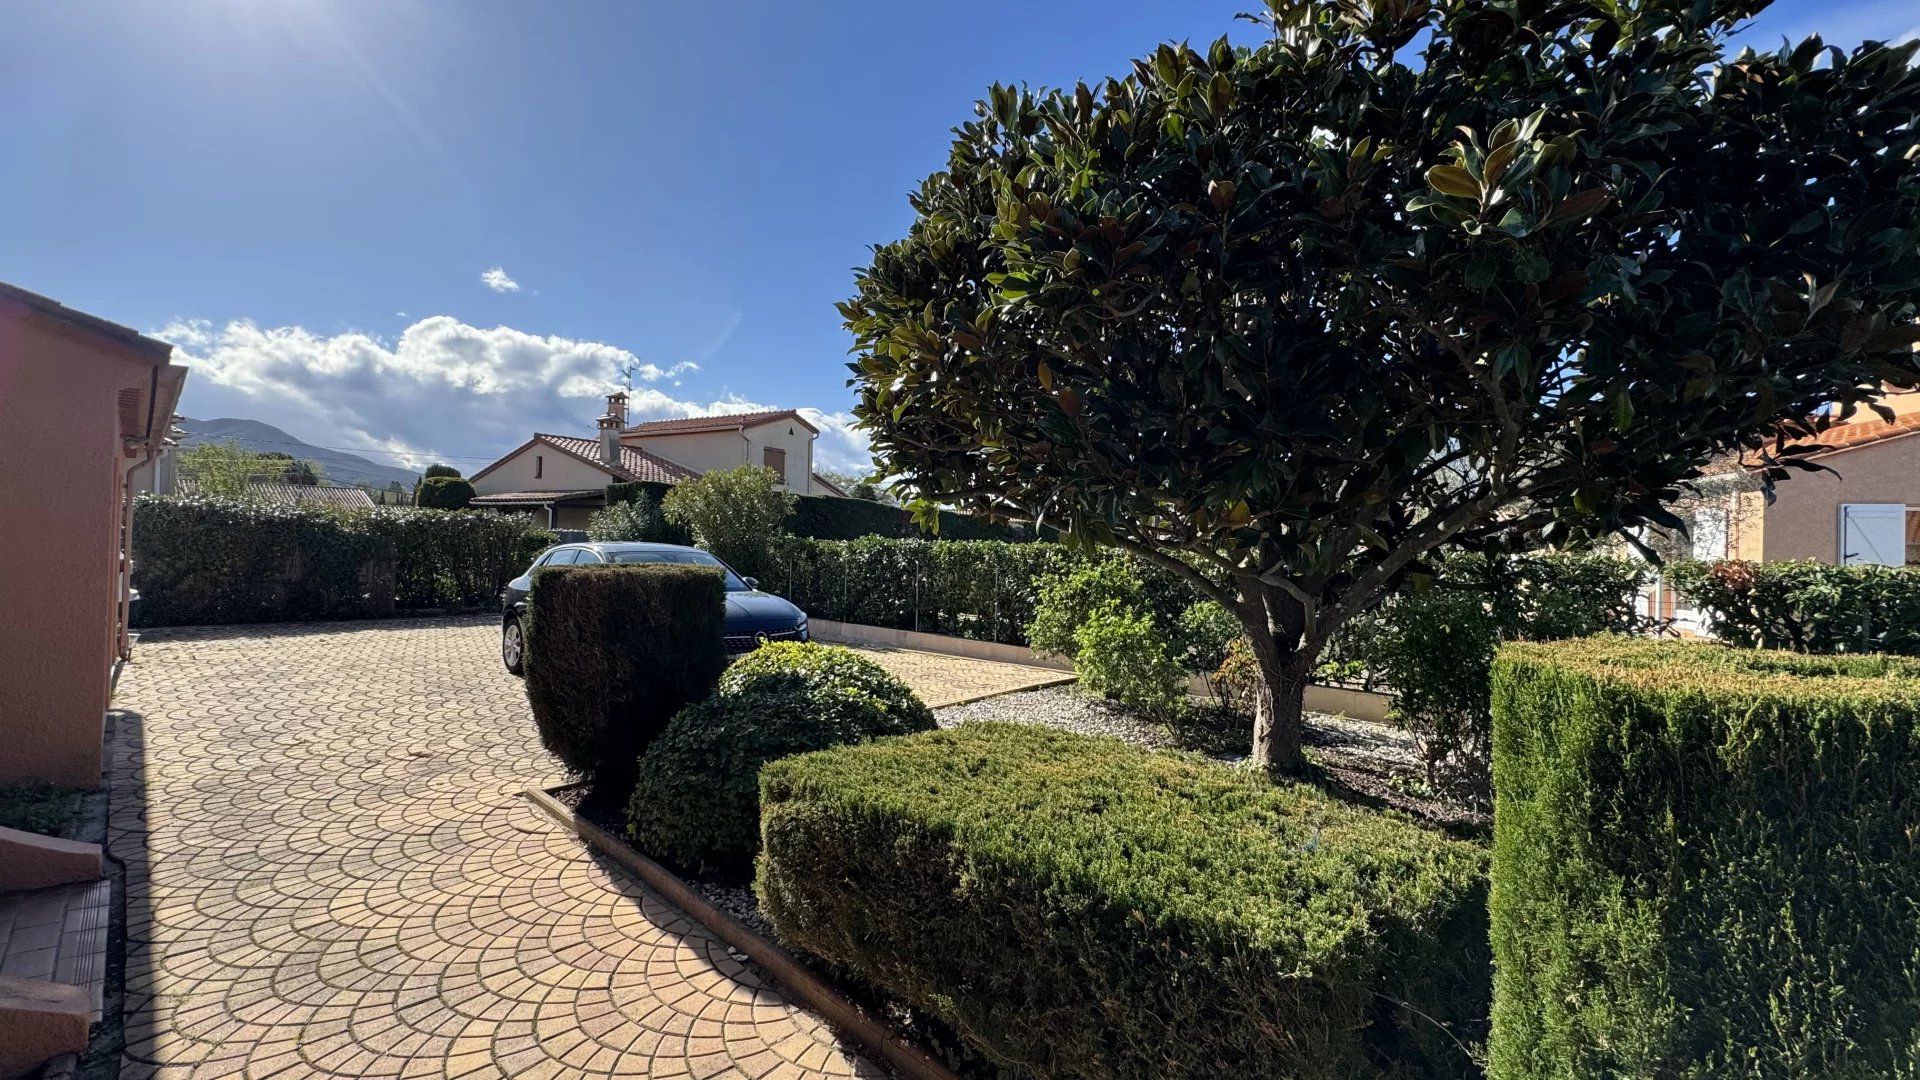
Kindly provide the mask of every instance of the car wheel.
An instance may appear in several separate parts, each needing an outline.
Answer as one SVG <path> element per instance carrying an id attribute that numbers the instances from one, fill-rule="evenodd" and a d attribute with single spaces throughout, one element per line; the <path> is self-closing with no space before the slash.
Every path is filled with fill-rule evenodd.
<path id="1" fill-rule="evenodd" d="M 501 655 L 504 666 L 509 673 L 516 676 L 524 676 L 525 645 L 524 629 L 521 619 L 516 616 L 508 616 L 502 624 Z"/>

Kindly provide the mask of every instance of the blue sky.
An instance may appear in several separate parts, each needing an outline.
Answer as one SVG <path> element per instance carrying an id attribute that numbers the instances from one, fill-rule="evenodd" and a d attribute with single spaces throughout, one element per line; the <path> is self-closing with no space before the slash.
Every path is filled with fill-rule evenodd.
<path id="1" fill-rule="evenodd" d="M 665 416 L 750 404 L 819 409 L 828 429 L 821 456 L 844 467 L 860 459 L 858 437 L 844 431 L 846 338 L 835 309 L 870 243 L 896 238 L 911 219 L 905 193 L 944 161 L 948 131 L 993 80 L 1054 84 L 1118 73 L 1158 41 L 1253 34 L 1231 17 L 1253 0 L 1013 0 L 699 4 L 363 0 L 122 0 L 113 4 L 14 3 L 1 47 L 0 279 L 174 340 L 194 367 L 183 412 L 261 418 L 316 444 L 441 456 L 471 467 L 539 430 L 587 431 L 615 368 L 636 366 L 640 411 Z M 1920 33 L 1915 0 L 1786 0 L 1744 36 L 1760 45 L 1817 31 L 1839 44 Z"/>

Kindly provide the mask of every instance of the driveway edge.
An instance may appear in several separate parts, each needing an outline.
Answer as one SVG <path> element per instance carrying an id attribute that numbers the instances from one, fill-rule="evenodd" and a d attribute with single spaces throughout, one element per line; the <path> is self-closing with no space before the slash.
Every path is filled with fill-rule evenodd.
<path id="1" fill-rule="evenodd" d="M 679 877 L 595 823 L 573 812 L 542 788 L 528 788 L 522 793 L 535 807 L 594 848 L 625 867 L 662 896 L 768 972 L 790 994 L 837 1029 L 869 1048 L 908 1080 L 960 1080 L 953 1072 L 866 1015 L 841 993 L 800 964 L 791 954 L 704 899 Z"/>

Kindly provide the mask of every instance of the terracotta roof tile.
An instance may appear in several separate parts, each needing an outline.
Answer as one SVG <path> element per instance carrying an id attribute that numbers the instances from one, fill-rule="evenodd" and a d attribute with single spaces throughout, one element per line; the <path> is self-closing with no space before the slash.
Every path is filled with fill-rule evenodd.
<path id="1" fill-rule="evenodd" d="M 621 481 L 642 481 L 671 484 L 696 477 L 698 473 L 641 449 L 623 444 L 621 448 L 621 467 L 607 470 Z M 599 439 L 539 433 L 535 438 L 602 468 L 606 468 L 600 457 Z"/>
<path id="2" fill-rule="evenodd" d="M 624 434 L 642 436 L 736 430 L 775 420 L 791 418 L 818 434 L 818 430 L 795 410 L 786 409 L 657 420 L 634 425 L 625 429 Z"/>
<path id="3" fill-rule="evenodd" d="M 1849 449 L 1859 446 L 1920 431 L 1920 410 L 1895 417 L 1891 422 L 1876 417 L 1833 426 L 1802 442 L 1819 445 L 1827 452 Z"/>

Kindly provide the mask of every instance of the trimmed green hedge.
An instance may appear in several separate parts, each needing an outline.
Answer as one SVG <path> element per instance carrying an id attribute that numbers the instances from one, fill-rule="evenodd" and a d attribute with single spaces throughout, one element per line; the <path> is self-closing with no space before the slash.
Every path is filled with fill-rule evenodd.
<path id="1" fill-rule="evenodd" d="M 906 539 L 933 539 L 914 520 L 910 512 L 904 508 L 870 500 L 821 495 L 798 496 L 786 524 L 787 532 L 802 538 L 844 540 L 873 536 Z M 943 540 L 1028 542 L 1035 538 L 1031 529 L 998 524 L 973 517 L 941 510 L 937 538 Z"/>
<path id="2" fill-rule="evenodd" d="M 288 507 L 248 500 L 142 495 L 135 500 L 133 526 L 134 587 L 142 594 L 134 619 L 139 627 L 366 617 L 391 610 L 496 605 L 500 589 L 556 539 L 521 515 L 399 507 L 354 511 L 315 507 Z"/>
<path id="3" fill-rule="evenodd" d="M 874 662 L 844 647 L 777 641 L 744 656 L 729 666 L 713 696 L 678 713 L 642 757 L 629 809 L 629 835 L 649 854 L 696 873 L 742 880 L 750 876 L 759 841 L 759 771 L 766 762 L 802 752 L 935 728 L 934 716 L 907 686 Z"/>
<path id="4" fill-rule="evenodd" d="M 1711 563 L 1682 563 L 1668 567 L 1668 578 L 1687 600 L 1705 610 L 1712 634 L 1735 645 L 1819 653 L 1862 652 L 1920 655 L 1920 567 L 1840 566 L 1809 561 L 1758 563 L 1731 560 Z"/>
<path id="5" fill-rule="evenodd" d="M 814 617 L 1015 644 L 1026 644 L 1026 629 L 1034 618 L 1039 580 L 1122 555 L 1078 551 L 1057 543 L 869 538 L 841 541 L 783 537 L 773 542 L 761 587 L 786 597 Z M 1191 586 L 1158 567 L 1127 560 L 1144 587 L 1146 606 L 1164 626 L 1177 626 L 1181 613 L 1199 597 Z"/>
<path id="6" fill-rule="evenodd" d="M 1229 766 L 1037 726 L 972 723 L 953 729 L 809 754 L 770 763 L 761 771 L 764 847 L 756 889 L 780 937 L 940 1018 L 988 1056 L 1012 1068 L 1055 1079 L 1456 1077 L 1472 1070 L 1462 1046 L 1476 1041 L 1488 1004 L 1485 852 L 1393 816 L 1345 805 L 1306 785 L 1281 786 Z"/>
<path id="7" fill-rule="evenodd" d="M 640 755 L 680 709 L 709 696 L 727 662 L 723 641 L 725 594 L 719 571 L 685 564 L 549 566 L 535 571 L 529 607 L 525 677 L 528 700 L 544 746 L 572 772 L 593 782 L 600 793 L 623 797 Z"/>
<path id="8" fill-rule="evenodd" d="M 1496 813 L 1491 926 L 1497 971 L 1490 1074 L 1508 1080 L 1579 1077 L 1912 1077 L 1920 1070 L 1920 859 L 1914 828 L 1920 771 L 1920 663 L 1878 656 L 1824 657 L 1623 638 L 1505 646 L 1493 670 Z"/>

